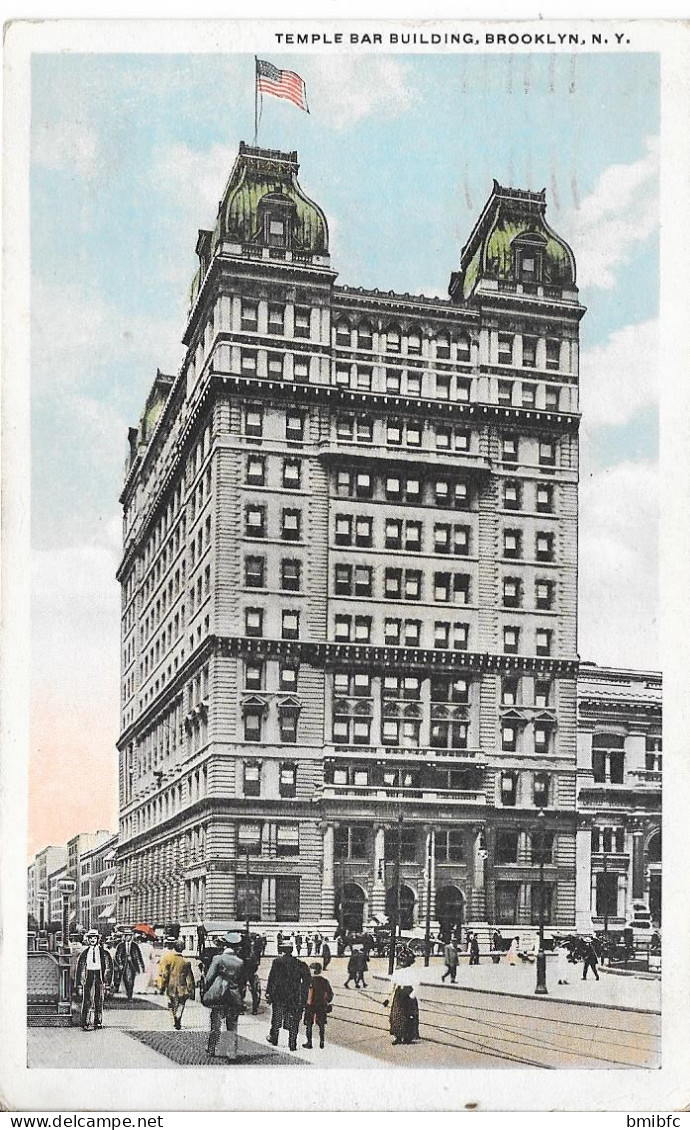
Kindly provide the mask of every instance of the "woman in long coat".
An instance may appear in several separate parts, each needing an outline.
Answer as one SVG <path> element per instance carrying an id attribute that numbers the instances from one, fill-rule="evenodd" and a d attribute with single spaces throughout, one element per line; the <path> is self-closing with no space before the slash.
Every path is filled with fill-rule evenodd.
<path id="1" fill-rule="evenodd" d="M 419 1013 L 417 1000 L 410 985 L 399 985 L 395 987 L 390 1013 L 390 1030 L 394 1044 L 410 1044 L 414 1039 L 419 1038 Z"/>
<path id="2" fill-rule="evenodd" d="M 207 1048 L 207 1054 L 214 1057 L 221 1035 L 221 1027 L 224 1020 L 228 1034 L 226 1058 L 234 1061 L 237 1057 L 238 1037 L 237 1028 L 238 1018 L 243 1009 L 240 990 L 244 969 L 243 963 L 235 952 L 243 942 L 240 934 L 229 933 L 223 937 L 224 951 L 213 958 L 205 976 L 203 1004 L 211 1009 L 209 1038 Z"/>

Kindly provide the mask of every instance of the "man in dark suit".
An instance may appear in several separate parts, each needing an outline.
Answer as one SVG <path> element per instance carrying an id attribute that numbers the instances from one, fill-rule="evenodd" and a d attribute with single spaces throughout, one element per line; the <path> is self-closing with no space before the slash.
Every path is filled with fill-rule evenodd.
<path id="1" fill-rule="evenodd" d="M 269 975 L 266 990 L 266 1001 L 272 1005 L 272 1013 L 270 1030 L 267 1041 L 277 1047 L 281 1027 L 287 1029 L 289 1037 L 289 1049 L 295 1051 L 297 1047 L 297 1038 L 300 1021 L 311 983 L 311 974 L 306 964 L 295 957 L 292 952 L 292 946 L 284 944 L 280 955 L 273 962 Z"/>
<path id="2" fill-rule="evenodd" d="M 123 934 L 123 939 L 116 948 L 114 957 L 115 977 L 114 987 L 116 992 L 123 981 L 128 1000 L 132 999 L 135 978 L 137 974 L 144 971 L 145 965 L 139 945 L 135 940 L 131 929 L 124 929 Z"/>
<path id="3" fill-rule="evenodd" d="M 80 1014 L 80 1022 L 83 1030 L 100 1029 L 102 1025 L 103 1002 L 106 988 L 111 987 L 113 972 L 113 962 L 111 956 L 102 944 L 97 930 L 89 930 L 84 938 L 85 946 L 78 958 L 75 974 L 75 984 L 77 992 L 81 991 L 82 999 Z"/>

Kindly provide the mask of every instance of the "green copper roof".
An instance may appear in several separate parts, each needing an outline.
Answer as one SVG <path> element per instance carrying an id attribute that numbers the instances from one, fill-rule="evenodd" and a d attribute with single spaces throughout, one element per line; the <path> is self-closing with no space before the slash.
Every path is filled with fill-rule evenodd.
<path id="1" fill-rule="evenodd" d="M 545 219 L 545 191 L 538 193 L 502 187 L 495 181 L 493 191 L 462 253 L 460 271 L 451 282 L 451 291 L 456 299 L 458 282 L 462 279 L 462 298 L 468 298 L 482 277 L 504 280 L 514 279 L 516 266 L 515 241 L 530 235 L 542 252 L 542 272 L 540 281 L 547 285 L 566 287 L 575 286 L 575 260 L 569 245 L 551 229 Z"/>
<path id="2" fill-rule="evenodd" d="M 269 204 L 271 199 L 294 210 L 294 224 L 292 230 L 292 247 L 296 252 L 323 254 L 328 253 L 328 228 L 324 212 L 304 194 L 297 180 L 298 165 L 296 153 L 250 148 L 241 142 L 239 154 L 233 169 L 221 204 L 215 236 L 241 243 L 261 242 L 260 203 Z"/>

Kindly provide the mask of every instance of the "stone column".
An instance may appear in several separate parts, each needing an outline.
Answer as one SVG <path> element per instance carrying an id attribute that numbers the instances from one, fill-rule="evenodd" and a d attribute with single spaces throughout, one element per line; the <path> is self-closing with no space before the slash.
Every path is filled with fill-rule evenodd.
<path id="1" fill-rule="evenodd" d="M 643 841 L 643 830 L 641 826 L 637 825 L 633 825 L 632 832 L 632 889 L 631 896 L 633 900 L 644 898 L 644 864 Z"/>
<path id="2" fill-rule="evenodd" d="M 591 827 L 588 819 L 584 818 L 578 822 L 576 837 L 576 913 L 575 928 L 577 933 L 590 933 L 592 929 L 591 911 L 592 901 L 592 886 L 593 878 L 591 872 Z"/>
<path id="3" fill-rule="evenodd" d="M 333 824 L 326 824 L 323 828 L 323 869 L 321 903 L 321 914 L 323 918 L 333 918 L 334 908 L 334 829 Z"/>
<path id="4" fill-rule="evenodd" d="M 371 914 L 384 915 L 385 911 L 386 882 L 385 875 L 385 830 L 383 826 L 377 826 L 375 830 L 373 861 L 373 875 L 372 894 L 370 906 Z"/>
<path id="5" fill-rule="evenodd" d="M 474 829 L 472 882 L 472 889 L 470 895 L 469 917 L 474 921 L 487 919 L 485 876 L 486 868 L 486 844 L 484 838 L 484 825 L 476 825 Z"/>
<path id="6" fill-rule="evenodd" d="M 429 893 L 429 916 L 432 923 L 435 918 L 435 831 L 433 827 L 426 830 L 425 847 L 424 892 L 423 907 L 424 923 L 426 922 L 427 906 L 427 893 Z"/>

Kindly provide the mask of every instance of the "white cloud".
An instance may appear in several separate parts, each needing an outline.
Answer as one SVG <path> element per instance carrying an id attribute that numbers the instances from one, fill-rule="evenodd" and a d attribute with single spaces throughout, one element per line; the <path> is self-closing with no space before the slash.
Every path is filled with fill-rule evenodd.
<path id="1" fill-rule="evenodd" d="M 83 177 L 93 176 L 102 165 L 102 156 L 96 131 L 90 126 L 78 120 L 63 120 L 57 123 L 39 123 L 32 132 L 33 160 L 38 166 L 52 170 L 73 170 Z"/>
<path id="2" fill-rule="evenodd" d="M 329 122 L 335 129 L 344 129 L 367 117 L 375 115 L 385 119 L 396 117 L 407 110 L 415 101 L 415 93 L 408 84 L 405 64 L 398 60 L 384 56 L 368 57 L 342 55 L 338 56 L 314 56 L 309 59 L 308 97 L 313 108 L 318 108 L 319 120 Z"/>
<path id="3" fill-rule="evenodd" d="M 625 462 L 583 480 L 580 491 L 579 630 L 579 651 L 584 660 L 620 666 L 655 667 L 659 662 L 658 521 L 659 498 L 658 470 L 655 464 Z"/>
<path id="4" fill-rule="evenodd" d="M 584 199 L 567 223 L 567 230 L 575 233 L 572 240 L 578 266 L 578 286 L 611 289 L 615 286 L 617 270 L 631 259 L 637 245 L 645 241 L 657 229 L 659 221 L 658 186 L 658 138 L 647 138 L 645 155 L 636 162 L 609 166 L 600 176 L 591 194 Z"/>
<path id="5" fill-rule="evenodd" d="M 626 326 L 612 333 L 605 343 L 583 350 L 580 369 L 580 408 L 588 430 L 602 426 L 620 426 L 630 421 L 639 412 L 657 404 L 659 392 L 659 327 L 656 319 Z"/>

